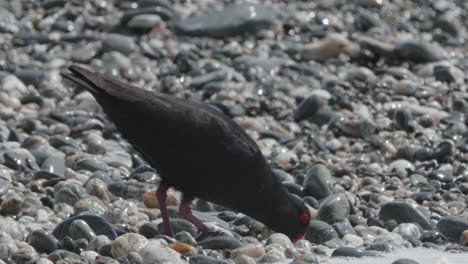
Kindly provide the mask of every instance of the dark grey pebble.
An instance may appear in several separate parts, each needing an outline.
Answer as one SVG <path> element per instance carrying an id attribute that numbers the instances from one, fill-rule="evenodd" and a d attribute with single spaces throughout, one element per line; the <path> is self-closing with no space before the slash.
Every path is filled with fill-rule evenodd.
<path id="1" fill-rule="evenodd" d="M 454 179 L 454 177 L 451 171 L 445 170 L 433 170 L 435 171 L 431 171 L 428 175 L 428 179 L 433 180 L 437 180 L 445 183 L 452 182 Z"/>
<path id="2" fill-rule="evenodd" d="M 42 163 L 41 167 L 41 171 L 55 175 L 59 177 L 64 177 L 66 168 L 65 165 L 65 161 L 63 158 L 54 156 L 50 156 Z"/>
<path id="3" fill-rule="evenodd" d="M 408 60 L 416 62 L 429 62 L 438 61 L 446 58 L 447 57 L 444 50 L 439 46 L 420 40 L 408 39 L 404 39 L 406 40 L 401 40 L 396 42 L 395 53 L 402 58 Z"/>
<path id="4" fill-rule="evenodd" d="M 303 183 L 304 193 L 313 197 L 317 199 L 321 199 L 331 195 L 333 193 L 331 186 L 333 183 L 333 179 L 327 167 L 321 164 L 317 164 L 308 170 L 306 177 Z"/>
<path id="5" fill-rule="evenodd" d="M 49 254 L 55 250 L 59 249 L 60 245 L 59 242 L 54 236 L 47 232 L 41 229 L 39 229 L 34 231 L 30 234 L 28 238 L 28 242 L 31 246 L 35 248 L 37 252 Z"/>
<path id="6" fill-rule="evenodd" d="M 57 148 L 59 148 L 63 146 L 68 146 L 78 149 L 76 150 L 81 150 L 80 144 L 70 137 L 65 136 L 61 135 L 54 135 L 49 138 L 49 144 L 54 147 Z"/>
<path id="7" fill-rule="evenodd" d="M 62 181 L 57 183 L 54 187 L 54 192 L 55 202 L 58 203 L 66 203 L 73 206 L 76 202 L 87 195 L 86 191 L 83 186 L 79 183 L 74 181 L 68 180 L 66 181 Z"/>
<path id="8" fill-rule="evenodd" d="M 79 219 L 85 221 L 89 225 L 96 235 L 103 235 L 107 236 L 110 240 L 116 239 L 117 235 L 113 227 L 108 221 L 101 217 L 92 215 L 80 215 L 69 218 L 58 225 L 54 230 L 52 234 L 59 240 L 71 234 L 69 232 L 70 225 L 73 221 Z"/>
<path id="9" fill-rule="evenodd" d="M 182 231 L 184 231 L 189 232 L 192 236 L 196 236 L 198 232 L 198 230 L 196 226 L 187 220 L 179 218 L 174 218 L 170 220 L 172 228 L 174 231 L 174 233 L 178 233 Z M 160 223 L 158 227 L 158 231 L 163 234 L 164 232 L 164 227 L 162 223 Z"/>
<path id="10" fill-rule="evenodd" d="M 110 244 L 106 244 L 104 245 L 100 248 L 98 253 L 101 255 L 105 256 L 112 257 L 112 255 L 111 251 L 112 245 Z"/>
<path id="11" fill-rule="evenodd" d="M 391 263 L 394 264 L 418 264 L 420 263 L 416 261 L 411 259 L 401 258 L 403 259 L 399 259 Z"/>
<path id="12" fill-rule="evenodd" d="M 389 202 L 383 205 L 379 213 L 379 218 L 382 220 L 390 220 L 392 219 L 399 223 L 415 223 L 419 224 L 422 228 L 427 229 L 431 229 L 432 225 L 430 218 L 430 213 L 427 208 L 417 205 L 417 204 L 402 200 L 397 200 L 395 201 Z"/>
<path id="13" fill-rule="evenodd" d="M 437 229 L 445 236 L 449 239 L 453 241 L 459 241 L 460 237 L 460 236 L 463 231 L 468 229 L 468 220 L 465 219 L 457 216 L 445 216 L 439 221 L 437 225 Z"/>
<path id="14" fill-rule="evenodd" d="M 116 51 L 121 53 L 125 55 L 127 55 L 131 53 L 136 52 L 140 49 L 139 48 L 133 38 L 121 35 L 115 34 L 110 34 L 106 37 L 105 37 L 102 43 L 102 50 L 105 52 Z"/>
<path id="15" fill-rule="evenodd" d="M 196 246 L 197 242 L 193 236 L 188 232 L 184 231 L 182 231 L 175 234 L 175 239 L 179 242 L 185 243 L 194 246 Z"/>
<path id="16" fill-rule="evenodd" d="M 237 239 L 232 237 L 226 236 L 217 236 L 219 237 L 214 237 L 208 238 L 202 241 L 198 242 L 198 245 L 206 249 L 220 250 L 223 249 L 234 249 L 238 248 L 242 246 L 242 243 Z"/>
<path id="17" fill-rule="evenodd" d="M 313 220 L 309 225 L 306 230 L 305 237 L 305 239 L 311 242 L 312 243 L 321 244 L 332 239 L 337 238 L 339 237 L 334 228 L 327 223 L 319 220 Z"/>
<path id="18" fill-rule="evenodd" d="M 58 260 L 62 260 L 66 258 L 76 260 L 81 260 L 81 257 L 77 254 L 68 250 L 58 249 L 49 254 L 49 260 L 53 261 L 54 263 L 58 261 Z"/>
<path id="19" fill-rule="evenodd" d="M 116 264 L 125 263 L 129 263 L 128 260 L 125 260 L 127 259 L 122 257 L 120 258 L 122 261 L 126 261 L 128 262 L 122 262 L 117 260 L 110 257 L 104 256 L 105 257 L 100 257 L 93 263 L 98 264 Z"/>
<path id="20" fill-rule="evenodd" d="M 26 84 L 30 84 L 36 86 L 38 86 L 40 82 L 44 79 L 45 73 L 42 71 L 38 69 L 34 68 L 24 68 L 20 69 L 17 69 L 14 73 L 16 76 Z"/>
<path id="21" fill-rule="evenodd" d="M 69 230 L 70 235 L 74 240 L 83 238 L 89 241 L 93 240 L 96 236 L 96 235 L 89 225 L 85 221 L 80 219 L 77 219 L 70 223 Z"/>
<path id="22" fill-rule="evenodd" d="M 430 243 L 441 243 L 447 240 L 447 239 L 442 233 L 437 230 L 425 230 L 427 231 L 423 231 L 420 237 L 420 240 L 425 243 L 427 242 Z"/>
<path id="23" fill-rule="evenodd" d="M 93 172 L 98 171 L 105 171 L 108 169 L 108 165 L 105 163 L 97 159 L 93 158 L 84 158 L 80 160 L 75 164 L 76 171 L 77 170 L 85 170 Z"/>
<path id="24" fill-rule="evenodd" d="M 150 223 L 145 223 L 139 227 L 141 228 L 138 229 L 138 233 L 144 236 L 149 239 L 152 238 L 153 238 L 160 234 L 160 232 L 158 229 L 158 224 L 157 224 L 153 222 L 148 222 Z"/>
<path id="25" fill-rule="evenodd" d="M 352 257 L 359 258 L 367 256 L 375 257 L 379 257 L 383 256 L 375 252 L 368 251 L 361 249 L 346 247 L 342 247 L 334 250 L 331 256 L 334 257 Z"/>
<path id="26" fill-rule="evenodd" d="M 229 262 L 222 260 L 212 257 L 198 254 L 197 254 L 189 258 L 189 264 L 226 264 Z"/>
<path id="27" fill-rule="evenodd" d="M 356 233 L 354 229 L 348 221 L 343 221 L 345 222 L 336 223 L 332 224 L 332 226 L 335 230 L 339 236 L 341 238 L 347 234 L 351 234 L 356 235 Z"/>
<path id="28" fill-rule="evenodd" d="M 144 8 L 139 8 L 131 10 L 126 11 L 123 15 L 120 22 L 123 26 L 129 23 L 134 17 L 142 15 L 151 15 L 158 16 L 162 19 L 164 20 L 168 20 L 172 19 L 173 15 L 173 13 L 170 9 L 162 7 L 142 7 Z"/>
<path id="29" fill-rule="evenodd" d="M 347 198 L 344 194 L 337 194 L 328 197 L 323 200 L 320 204 L 318 212 L 317 219 L 328 223 L 329 224 L 345 221 L 348 217 L 350 213 L 350 204 Z"/>
<path id="30" fill-rule="evenodd" d="M 255 33 L 262 29 L 270 27 L 275 20 L 275 11 L 269 7 L 261 5 L 255 5 L 248 3 L 229 5 L 220 11 L 211 11 L 207 13 L 190 17 L 179 21 L 175 24 L 174 28 L 178 33 L 193 36 L 226 37 L 240 35 L 244 33 Z"/>
<path id="31" fill-rule="evenodd" d="M 302 100 L 295 111 L 293 117 L 296 122 L 298 122 L 312 116 L 319 110 L 322 103 L 323 99 L 322 99 L 315 95 L 311 95 L 313 96 L 307 97 L 308 98 Z"/>

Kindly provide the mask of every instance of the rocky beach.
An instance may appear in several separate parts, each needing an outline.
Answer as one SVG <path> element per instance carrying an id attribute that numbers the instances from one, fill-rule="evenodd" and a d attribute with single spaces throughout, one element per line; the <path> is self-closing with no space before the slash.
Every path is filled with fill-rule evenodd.
<path id="1" fill-rule="evenodd" d="M 260 263 L 293 264 L 319 263 L 458 264 L 468 263 L 468 44 L 468 2 L 461 0 L 319 0 L 315 1 L 115 0 L 0 0 L 0 264 L 93 264 L 251 264 Z M 277 233 L 251 217 L 200 199 L 193 201 L 193 212 L 211 231 L 201 232 L 176 211 L 183 199 L 177 190 L 169 190 L 167 201 L 175 237 L 164 235 L 159 205 L 155 195 L 160 179 L 158 171 L 150 166 L 109 120 L 91 94 L 66 82 L 60 74 L 74 63 L 142 88 L 208 104 L 233 119 L 255 140 L 271 167 L 289 191 L 302 199 L 309 208 L 312 218 L 303 239 L 293 243 L 285 234 Z"/>

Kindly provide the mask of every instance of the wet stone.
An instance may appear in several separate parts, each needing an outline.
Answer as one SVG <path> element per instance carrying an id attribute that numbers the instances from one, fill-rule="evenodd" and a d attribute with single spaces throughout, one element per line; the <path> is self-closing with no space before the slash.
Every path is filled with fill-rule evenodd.
<path id="1" fill-rule="evenodd" d="M 305 237 L 305 239 L 313 243 L 320 244 L 335 238 L 338 238 L 338 235 L 332 226 L 331 226 L 325 222 L 318 220 L 313 220 L 315 221 L 311 221 L 311 222 L 306 230 Z"/>
<path id="2" fill-rule="evenodd" d="M 35 248 L 37 252 L 43 252 L 48 254 L 56 250 L 60 247 L 58 240 L 52 235 L 45 231 L 40 229 L 34 231 L 30 234 L 28 238 L 28 242 L 31 246 Z"/>
<path id="3" fill-rule="evenodd" d="M 369 256 L 374 257 L 378 257 L 383 255 L 373 252 L 360 249 L 353 248 L 347 247 L 340 247 L 342 248 L 338 248 L 332 252 L 332 257 L 350 257 L 359 258 Z"/>
<path id="4" fill-rule="evenodd" d="M 455 241 L 459 241 L 460 237 L 463 231 L 468 229 L 468 220 L 462 218 L 457 216 L 447 216 L 445 217 L 444 217 L 439 221 L 437 225 L 437 229 L 445 236 L 449 239 Z"/>
<path id="5" fill-rule="evenodd" d="M 396 221 L 399 223 L 415 223 L 419 224 L 423 229 L 429 229 L 433 226 L 429 218 L 430 213 L 429 213 L 427 208 L 422 207 L 414 203 L 409 202 L 401 200 L 398 201 L 395 201 L 384 204 L 380 211 L 379 216 L 380 220 L 389 220 L 391 219 Z"/>
<path id="6" fill-rule="evenodd" d="M 245 4 L 236 4 L 225 7 L 222 11 L 211 11 L 205 14 L 191 17 L 178 21 L 175 26 L 176 31 L 182 34 L 194 36 L 227 37 L 230 36 L 240 35 L 244 33 L 255 33 L 262 29 L 268 28 L 275 21 L 274 12 L 270 7 L 262 5 Z"/>
<path id="7" fill-rule="evenodd" d="M 88 226 L 92 229 L 95 235 L 103 235 L 107 236 L 111 240 L 115 239 L 117 236 L 113 227 L 108 221 L 103 218 L 98 216 L 88 215 L 81 215 L 73 217 L 67 219 L 58 225 L 54 230 L 52 234 L 58 239 L 62 239 L 66 236 L 70 235 L 69 230 L 71 223 L 77 220 L 82 220 L 86 222 Z"/>
<path id="8" fill-rule="evenodd" d="M 304 191 L 306 195 L 314 196 L 314 198 L 321 199 L 326 197 L 332 194 L 331 184 L 333 184 L 333 180 L 331 175 L 329 171 L 324 165 L 319 164 L 314 166 L 308 171 L 305 179 L 303 185 Z"/>
<path id="9" fill-rule="evenodd" d="M 349 215 L 350 211 L 350 205 L 348 200 L 345 195 L 341 194 L 336 194 L 338 195 L 333 195 L 326 198 L 321 202 L 318 213 L 317 218 L 322 221 L 329 223 L 327 224 L 332 224 L 346 220 Z"/>
<path id="10" fill-rule="evenodd" d="M 222 249 L 234 249 L 238 248 L 242 246 L 242 243 L 237 239 L 232 237 L 226 236 L 220 236 L 218 237 L 214 237 L 208 238 L 202 241 L 198 242 L 198 245 L 206 249 L 215 249 L 213 250 Z"/>

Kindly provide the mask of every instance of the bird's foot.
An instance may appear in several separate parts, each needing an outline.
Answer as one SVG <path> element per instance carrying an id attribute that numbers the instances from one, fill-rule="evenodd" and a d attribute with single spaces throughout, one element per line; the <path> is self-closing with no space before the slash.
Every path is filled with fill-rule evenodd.
<path id="1" fill-rule="evenodd" d="M 193 215 L 190 207 L 192 200 L 191 198 L 189 201 L 184 201 L 180 204 L 179 209 L 180 214 L 185 218 L 195 225 L 201 232 L 208 232 L 209 230 L 207 226 L 197 218 Z"/>

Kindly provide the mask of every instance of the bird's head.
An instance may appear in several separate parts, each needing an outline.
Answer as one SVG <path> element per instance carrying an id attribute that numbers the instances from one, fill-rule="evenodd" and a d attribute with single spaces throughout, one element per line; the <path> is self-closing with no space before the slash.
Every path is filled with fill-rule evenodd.
<path id="1" fill-rule="evenodd" d="M 267 225 L 274 230 L 285 234 L 294 242 L 304 238 L 305 231 L 309 224 L 311 218 L 310 211 L 301 199 L 297 196 L 293 194 L 289 194 L 288 199 L 280 204 L 276 204 L 274 211 L 275 211 L 274 216 L 267 220 L 268 224 Z"/>

